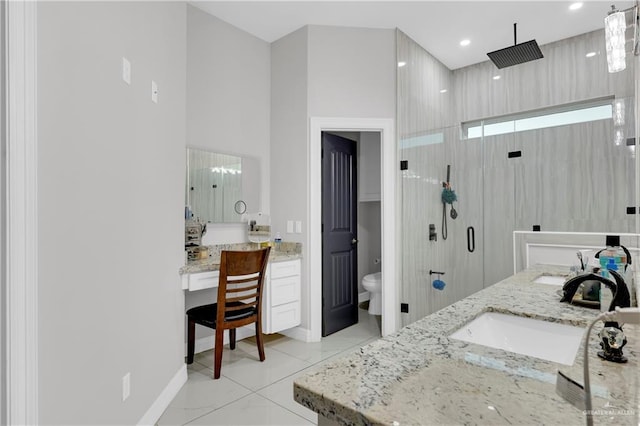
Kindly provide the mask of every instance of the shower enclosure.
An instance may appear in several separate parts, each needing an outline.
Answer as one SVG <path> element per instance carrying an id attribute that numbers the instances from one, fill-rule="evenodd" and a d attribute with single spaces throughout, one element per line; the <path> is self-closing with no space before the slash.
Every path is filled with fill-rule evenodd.
<path id="1" fill-rule="evenodd" d="M 637 232 L 636 214 L 632 214 L 636 201 L 636 128 L 635 67 L 631 60 L 622 73 L 608 74 L 605 55 L 586 58 L 585 52 L 604 51 L 604 32 L 597 31 L 544 46 L 545 59 L 501 70 L 488 62 L 452 71 L 448 69 L 404 34 L 397 31 L 397 46 L 398 72 L 398 158 L 408 161 L 401 180 L 402 220 L 402 263 L 401 302 L 408 304 L 408 313 L 402 314 L 402 325 L 408 324 L 513 274 L 513 231 Z M 451 168 L 450 183 L 458 198 L 454 205 L 458 215 L 453 220 L 446 208 L 447 239 L 443 238 L 443 206 L 441 197 L 448 164 Z M 433 287 L 434 271 L 445 273 L 440 278 L 447 284 L 442 291 Z M 437 240 L 429 240 L 429 225 L 435 225 Z"/>

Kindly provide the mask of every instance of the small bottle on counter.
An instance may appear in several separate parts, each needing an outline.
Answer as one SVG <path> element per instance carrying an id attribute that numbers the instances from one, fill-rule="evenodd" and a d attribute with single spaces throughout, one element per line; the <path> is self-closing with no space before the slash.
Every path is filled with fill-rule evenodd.
<path id="1" fill-rule="evenodd" d="M 277 232 L 274 239 L 275 246 L 275 250 L 278 251 L 282 250 L 281 249 L 281 246 L 282 240 L 281 236 L 279 232 Z"/>
<path id="2" fill-rule="evenodd" d="M 601 275 L 606 278 L 612 278 L 608 272 L 608 270 L 614 270 L 620 274 L 624 274 L 627 262 L 626 253 L 620 246 L 620 236 L 608 235 L 606 237 L 606 248 L 599 253 L 599 260 L 601 267 Z"/>

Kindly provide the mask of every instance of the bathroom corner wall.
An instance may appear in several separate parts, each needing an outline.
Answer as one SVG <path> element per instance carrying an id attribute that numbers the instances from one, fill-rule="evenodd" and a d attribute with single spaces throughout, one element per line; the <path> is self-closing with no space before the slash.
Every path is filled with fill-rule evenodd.
<path id="1" fill-rule="evenodd" d="M 187 77 L 186 81 L 187 101 L 187 145 L 214 152 L 258 159 L 260 166 L 260 206 L 248 206 L 249 212 L 270 212 L 270 141 L 271 79 L 270 44 L 195 7 L 187 4 Z M 241 227 L 239 236 L 246 237 L 245 228 Z"/>
<path id="2" fill-rule="evenodd" d="M 310 324 L 308 303 L 309 295 L 307 283 L 308 265 L 308 236 L 306 230 L 307 223 L 308 187 L 307 177 L 308 171 L 308 113 L 307 77 L 308 73 L 308 28 L 304 27 L 272 43 L 271 48 L 271 144 L 270 148 L 271 166 L 271 224 L 273 232 L 280 232 L 284 240 L 302 243 L 303 256 L 302 261 L 302 292 L 301 296 L 302 328 L 308 329 Z M 285 234 L 287 220 L 303 220 L 303 234 Z"/>

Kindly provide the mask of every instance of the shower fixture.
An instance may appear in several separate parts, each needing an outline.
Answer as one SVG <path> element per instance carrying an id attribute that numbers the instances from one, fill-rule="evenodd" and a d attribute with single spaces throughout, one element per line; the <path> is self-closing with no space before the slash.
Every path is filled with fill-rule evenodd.
<path id="1" fill-rule="evenodd" d="M 514 23 L 514 45 L 491 52 L 487 53 L 488 56 L 499 69 L 516 65 L 535 60 L 540 59 L 544 57 L 535 39 L 519 44 L 517 42 L 516 29 L 517 23 Z"/>

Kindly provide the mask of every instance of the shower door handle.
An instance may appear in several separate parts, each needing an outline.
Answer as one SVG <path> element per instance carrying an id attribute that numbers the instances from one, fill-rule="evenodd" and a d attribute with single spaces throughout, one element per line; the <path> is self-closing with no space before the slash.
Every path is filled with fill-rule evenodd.
<path id="1" fill-rule="evenodd" d="M 473 227 L 469 226 L 467 229 L 467 247 L 469 252 L 471 253 L 475 251 L 475 231 Z"/>

